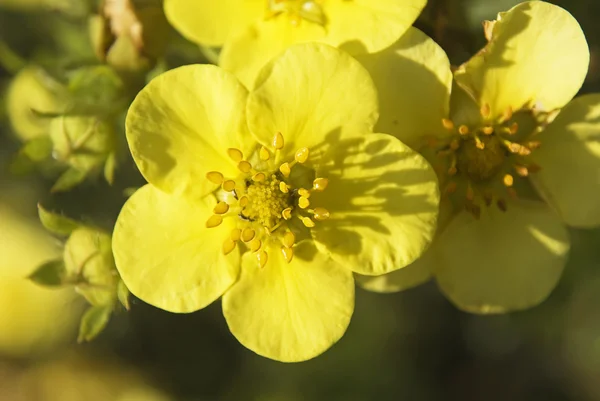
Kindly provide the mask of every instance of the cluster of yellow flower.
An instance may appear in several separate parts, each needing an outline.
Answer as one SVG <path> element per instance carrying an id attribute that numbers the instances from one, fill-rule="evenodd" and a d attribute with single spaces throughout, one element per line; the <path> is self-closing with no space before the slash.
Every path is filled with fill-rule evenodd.
<path id="1" fill-rule="evenodd" d="M 434 278 L 445 295 L 460 309 L 476 313 L 498 313 L 528 308 L 542 302 L 557 284 L 570 249 L 567 226 L 588 227 L 600 225 L 600 94 L 575 98 L 588 71 L 589 53 L 584 35 L 576 20 L 562 8 L 540 1 L 524 2 L 483 25 L 488 44 L 464 64 L 453 70 L 442 48 L 412 25 L 427 1 L 423 0 L 165 0 L 165 16 L 181 34 L 200 45 L 221 47 L 219 65 L 187 65 L 158 75 L 137 95 L 128 112 L 126 122 L 127 141 L 136 164 L 148 183 L 127 200 L 117 221 L 112 243 L 116 266 L 126 286 L 140 299 L 164 310 L 181 313 L 197 311 L 221 297 L 224 316 L 233 335 L 246 347 L 268 358 L 289 362 L 311 359 L 332 346 L 345 332 L 353 313 L 355 280 L 366 289 L 382 292 L 400 291 Z"/>

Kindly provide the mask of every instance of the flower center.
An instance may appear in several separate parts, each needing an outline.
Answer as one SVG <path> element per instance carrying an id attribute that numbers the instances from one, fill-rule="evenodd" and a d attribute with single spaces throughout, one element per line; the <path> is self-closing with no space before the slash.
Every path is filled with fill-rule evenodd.
<path id="1" fill-rule="evenodd" d="M 431 141 L 430 146 L 436 148 L 438 156 L 445 162 L 445 166 L 440 172 L 440 182 L 445 184 L 444 193 L 448 195 L 455 193 L 458 187 L 457 180 L 462 177 L 468 183 L 464 198 L 465 209 L 478 218 L 481 211 L 480 200 L 489 206 L 495 201 L 500 210 L 506 211 L 505 194 L 513 198 L 517 198 L 517 192 L 513 186 L 515 174 L 521 177 L 526 177 L 531 173 L 539 171 L 540 167 L 531 161 L 528 156 L 540 145 L 539 141 L 530 138 L 539 132 L 536 127 L 531 134 L 519 132 L 519 124 L 514 121 L 512 109 L 508 109 L 497 123 L 486 123 L 473 127 L 465 125 L 456 126 L 451 120 L 446 119 L 442 121 L 444 127 L 455 135 L 440 147 L 436 140 Z M 488 121 L 490 116 L 490 105 L 484 105 L 480 111 L 484 121 Z M 498 187 L 503 187 L 505 192 L 498 191 Z M 518 139 L 524 135 L 525 139 Z"/>
<path id="2" fill-rule="evenodd" d="M 281 133 L 277 133 L 273 140 L 273 149 L 261 147 L 253 164 L 246 160 L 239 149 L 232 148 L 228 149 L 229 156 L 237 165 L 241 175 L 233 179 L 227 179 L 218 171 L 208 172 L 206 178 L 210 181 L 221 186 L 221 193 L 223 200 L 219 201 L 213 210 L 214 214 L 206 221 L 206 228 L 218 227 L 225 218 L 235 218 L 237 223 L 228 237 L 224 239 L 222 250 L 225 255 L 232 252 L 240 242 L 255 253 L 259 266 L 264 267 L 268 259 L 268 250 L 279 249 L 286 261 L 291 263 L 297 231 L 291 223 L 293 218 L 298 219 L 304 227 L 309 229 L 315 226 L 315 222 L 329 219 L 329 212 L 322 207 L 310 208 L 310 196 L 315 191 L 319 192 L 326 189 L 329 181 L 325 178 L 315 178 L 310 188 L 295 188 L 289 177 L 295 165 L 306 163 L 309 157 L 309 148 L 297 149 L 293 160 L 278 165 L 281 150 L 284 145 L 284 139 Z"/>
<path id="3" fill-rule="evenodd" d="M 290 22 L 294 25 L 298 25 L 303 19 L 324 26 L 326 22 L 326 18 L 322 8 L 322 4 L 325 0 L 267 0 L 267 18 L 271 18 L 283 13 L 287 14 L 290 18 Z"/>

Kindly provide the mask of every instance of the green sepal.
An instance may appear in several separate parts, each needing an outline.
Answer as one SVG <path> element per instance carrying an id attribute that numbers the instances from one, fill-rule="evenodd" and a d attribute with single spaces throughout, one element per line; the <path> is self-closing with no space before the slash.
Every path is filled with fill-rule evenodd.
<path id="1" fill-rule="evenodd" d="M 42 136 L 30 140 L 26 142 L 24 146 L 19 150 L 19 154 L 22 155 L 35 162 L 39 162 L 44 160 L 50 157 L 52 153 L 53 145 L 51 139 L 47 136 Z"/>
<path id="2" fill-rule="evenodd" d="M 106 326 L 110 318 L 112 311 L 112 305 L 105 305 L 103 306 L 92 306 L 85 312 L 81 320 L 79 331 L 78 340 L 77 338 L 78 343 L 86 342 L 92 340 L 102 332 Z"/>
<path id="3" fill-rule="evenodd" d="M 56 213 L 51 212 L 45 209 L 42 205 L 38 203 L 38 214 L 41 222 L 44 227 L 49 231 L 55 234 L 62 235 L 66 236 L 71 234 L 77 228 L 81 227 L 80 223 L 74 220 Z"/>
<path id="4" fill-rule="evenodd" d="M 107 182 L 111 185 L 113 185 L 114 181 L 114 175 L 116 167 L 117 162 L 116 161 L 116 153 L 114 152 L 110 152 L 112 153 L 109 153 L 105 162 L 104 169 L 104 176 Z"/>
<path id="5" fill-rule="evenodd" d="M 63 260 L 58 259 L 46 262 L 37 268 L 28 278 L 35 283 L 43 286 L 52 287 L 59 286 L 63 284 L 66 273 L 66 269 Z"/>
<path id="6" fill-rule="evenodd" d="M 118 298 L 120 302 L 127 311 L 131 310 L 130 309 L 130 300 L 129 302 L 130 293 L 129 289 L 128 289 L 123 280 L 120 280 L 118 284 L 117 291 Z"/>
<path id="7" fill-rule="evenodd" d="M 67 191 L 81 183 L 86 178 L 87 172 L 77 169 L 73 168 L 69 168 L 59 177 L 51 189 L 52 193 L 58 192 L 62 192 Z"/>

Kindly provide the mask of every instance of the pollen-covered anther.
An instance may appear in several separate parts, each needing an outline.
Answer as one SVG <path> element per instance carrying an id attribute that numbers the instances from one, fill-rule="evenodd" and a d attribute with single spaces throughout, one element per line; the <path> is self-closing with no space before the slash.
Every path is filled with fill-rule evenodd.
<path id="1" fill-rule="evenodd" d="M 229 205 L 226 203 L 222 201 L 221 201 L 217 203 L 218 204 L 214 207 L 213 212 L 216 214 L 226 214 L 229 209 Z"/>
<path id="2" fill-rule="evenodd" d="M 320 207 L 316 207 L 313 212 L 315 220 L 319 221 L 323 221 L 328 219 L 330 217 L 330 213 L 327 209 Z"/>
<path id="3" fill-rule="evenodd" d="M 259 158 L 263 161 L 268 161 L 270 158 L 270 153 L 268 149 L 266 147 L 262 146 L 259 152 Z"/>
<path id="4" fill-rule="evenodd" d="M 241 207 L 246 207 L 248 205 L 249 201 L 248 197 L 244 195 L 244 196 L 241 197 L 238 202 Z"/>
<path id="5" fill-rule="evenodd" d="M 303 209 L 307 208 L 310 204 L 310 203 L 309 199 L 303 196 L 301 196 L 298 201 L 298 206 Z"/>
<path id="6" fill-rule="evenodd" d="M 279 190 L 283 193 L 287 193 L 289 192 L 289 188 L 285 182 L 281 181 L 279 184 Z"/>
<path id="7" fill-rule="evenodd" d="M 298 188 L 298 193 L 301 197 L 310 198 L 311 194 L 310 190 L 308 190 L 304 188 L 300 188 L 299 190 Z"/>
<path id="8" fill-rule="evenodd" d="M 518 175 L 522 177 L 527 177 L 529 174 L 529 170 L 526 166 L 520 165 L 513 165 L 514 169 L 517 174 Z"/>
<path id="9" fill-rule="evenodd" d="M 474 136 L 475 145 L 478 149 L 482 150 L 485 149 L 485 144 L 478 136 Z"/>
<path id="10" fill-rule="evenodd" d="M 223 218 L 222 215 L 217 215 L 215 214 L 208 218 L 205 224 L 206 226 L 206 228 L 213 228 L 219 226 L 222 222 Z"/>
<path id="11" fill-rule="evenodd" d="M 239 162 L 237 166 L 239 170 L 243 172 L 244 173 L 249 173 L 252 169 L 252 164 L 247 161 L 243 160 Z"/>
<path id="12" fill-rule="evenodd" d="M 255 235 L 256 234 L 254 230 L 250 228 L 246 228 L 242 230 L 241 236 L 241 240 L 246 243 L 249 242 L 254 239 Z"/>
<path id="13" fill-rule="evenodd" d="M 528 141 L 525 146 L 531 150 L 533 150 L 538 149 L 541 145 L 541 141 Z"/>
<path id="14" fill-rule="evenodd" d="M 255 182 L 261 182 L 265 181 L 266 177 L 265 173 L 259 172 L 252 176 L 252 180 Z"/>
<path id="15" fill-rule="evenodd" d="M 509 128 L 509 133 L 512 135 L 516 134 L 518 131 L 519 126 L 517 122 L 513 122 Z"/>
<path id="16" fill-rule="evenodd" d="M 503 184 L 507 187 L 512 187 L 514 183 L 514 179 L 512 175 L 509 174 L 505 174 L 503 178 Z"/>
<path id="17" fill-rule="evenodd" d="M 260 239 L 256 238 L 253 238 L 248 244 L 249 247 L 252 252 L 254 252 L 258 251 L 261 247 L 262 243 Z"/>
<path id="18" fill-rule="evenodd" d="M 484 128 L 483 126 L 482 132 L 486 135 L 492 135 L 490 134 L 494 133 L 494 128 L 491 126 L 485 126 Z"/>
<path id="19" fill-rule="evenodd" d="M 295 241 L 295 235 L 290 231 L 289 231 L 285 233 L 282 239 L 282 242 L 285 247 L 290 248 L 294 245 Z"/>
<path id="20" fill-rule="evenodd" d="M 227 151 L 229 157 L 235 162 L 239 162 L 243 160 L 243 155 L 242 151 L 236 148 L 228 148 Z"/>
<path id="21" fill-rule="evenodd" d="M 206 174 L 206 178 L 211 182 L 217 185 L 221 185 L 224 179 L 223 174 L 219 172 L 215 171 L 211 171 Z"/>
<path id="22" fill-rule="evenodd" d="M 309 149 L 305 147 L 298 149 L 295 154 L 295 161 L 302 164 L 306 162 L 309 156 Z"/>
<path id="23" fill-rule="evenodd" d="M 455 126 L 452 120 L 445 118 L 442 119 L 442 124 L 445 129 L 449 130 L 453 130 Z"/>
<path id="24" fill-rule="evenodd" d="M 481 116 L 485 119 L 487 119 L 490 117 L 491 113 L 491 108 L 489 104 L 487 103 L 486 103 L 481 106 L 480 111 Z"/>
<path id="25" fill-rule="evenodd" d="M 315 227 L 315 224 L 313 220 L 308 217 L 300 217 L 300 218 L 302 222 L 306 227 L 311 228 Z"/>
<path id="26" fill-rule="evenodd" d="M 283 246 L 281 248 L 281 252 L 283 256 L 287 263 L 289 263 L 292 261 L 293 257 L 293 250 L 294 249 Z"/>
<path id="27" fill-rule="evenodd" d="M 282 149 L 284 146 L 284 138 L 281 132 L 277 132 L 274 137 L 272 143 L 273 147 L 278 150 Z"/>
<path id="28" fill-rule="evenodd" d="M 222 247 L 223 254 L 226 255 L 230 253 L 234 250 L 236 246 L 236 242 L 230 239 L 226 239 L 223 244 Z"/>
<path id="29" fill-rule="evenodd" d="M 279 170 L 283 175 L 283 176 L 287 178 L 290 175 L 291 171 L 291 167 L 289 163 L 285 162 L 286 163 L 281 164 L 279 168 Z"/>
<path id="30" fill-rule="evenodd" d="M 236 185 L 234 180 L 227 180 L 222 183 L 222 189 L 227 192 L 230 192 L 234 190 Z"/>
<path id="31" fill-rule="evenodd" d="M 470 130 L 469 129 L 466 125 L 461 125 L 458 129 L 459 134 L 464 135 L 465 135 L 469 134 Z"/>
<path id="32" fill-rule="evenodd" d="M 316 178 L 313 182 L 313 190 L 321 192 L 325 190 L 327 188 L 328 184 L 328 179 L 326 178 Z"/>

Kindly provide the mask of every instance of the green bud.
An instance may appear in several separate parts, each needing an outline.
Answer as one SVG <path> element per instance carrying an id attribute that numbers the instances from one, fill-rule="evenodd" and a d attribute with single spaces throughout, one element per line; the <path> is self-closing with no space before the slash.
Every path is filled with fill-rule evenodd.
<path id="1" fill-rule="evenodd" d="M 91 341 L 98 335 L 99 335 L 106 326 L 110 318 L 112 311 L 112 306 L 93 306 L 84 313 L 80 324 L 79 333 L 77 341 L 80 343 L 86 341 Z"/>

